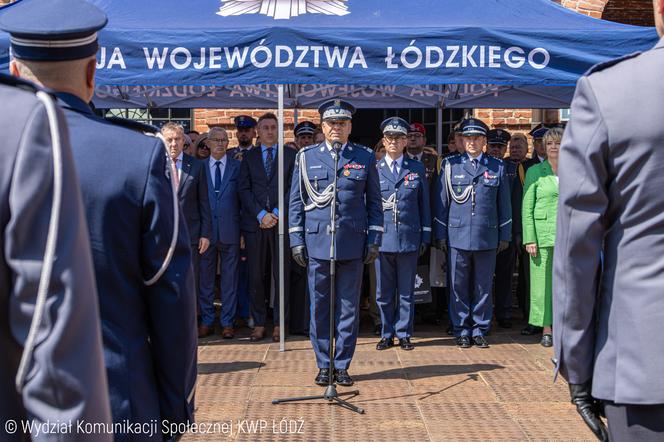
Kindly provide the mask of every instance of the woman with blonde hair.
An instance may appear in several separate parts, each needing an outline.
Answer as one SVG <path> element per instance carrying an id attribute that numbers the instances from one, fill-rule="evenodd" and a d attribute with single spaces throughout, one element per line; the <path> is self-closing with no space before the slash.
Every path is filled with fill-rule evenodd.
<path id="1" fill-rule="evenodd" d="M 526 173 L 522 211 L 523 243 L 530 258 L 530 307 L 529 324 L 538 327 L 543 327 L 543 336 L 540 344 L 545 347 L 552 347 L 552 278 L 554 245 L 555 241 L 558 198 L 558 161 L 563 131 L 560 127 L 549 130 L 544 136 L 543 141 L 546 148 L 547 159 L 541 163 L 530 167 Z"/>

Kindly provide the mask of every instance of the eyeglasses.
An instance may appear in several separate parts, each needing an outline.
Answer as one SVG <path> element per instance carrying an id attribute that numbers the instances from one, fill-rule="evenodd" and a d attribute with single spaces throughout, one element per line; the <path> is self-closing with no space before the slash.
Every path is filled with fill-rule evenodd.
<path id="1" fill-rule="evenodd" d="M 406 136 L 402 135 L 387 135 L 383 137 L 385 138 L 385 140 L 389 142 L 394 142 L 401 141 L 406 139 Z"/>
<path id="2" fill-rule="evenodd" d="M 207 141 L 209 141 L 217 143 L 227 142 L 229 141 L 228 138 L 208 138 Z"/>
<path id="3" fill-rule="evenodd" d="M 408 138 L 423 138 L 424 136 L 423 134 L 419 133 L 413 133 L 408 135 Z"/>

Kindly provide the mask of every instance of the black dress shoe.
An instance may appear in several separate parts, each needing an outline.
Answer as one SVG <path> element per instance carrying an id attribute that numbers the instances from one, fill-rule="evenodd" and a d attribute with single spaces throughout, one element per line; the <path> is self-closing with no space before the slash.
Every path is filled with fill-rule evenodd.
<path id="1" fill-rule="evenodd" d="M 540 342 L 543 347 L 552 347 L 553 345 L 552 335 L 550 334 L 544 334 Z"/>
<path id="2" fill-rule="evenodd" d="M 394 346 L 393 338 L 382 338 L 376 346 L 377 351 L 378 350 L 385 350 L 390 348 Z"/>
<path id="3" fill-rule="evenodd" d="M 487 342 L 483 336 L 475 336 L 473 339 L 473 344 L 479 348 L 489 348 L 489 346 Z"/>
<path id="4" fill-rule="evenodd" d="M 330 376 L 330 370 L 327 368 L 321 368 L 323 369 L 319 369 L 319 372 L 315 379 L 316 384 L 321 386 L 325 386 L 329 384 Z"/>
<path id="5" fill-rule="evenodd" d="M 406 337 L 407 338 L 400 338 L 399 341 L 400 348 L 407 351 L 412 350 L 414 349 L 414 345 L 411 343 L 410 338 Z"/>
<path id="6" fill-rule="evenodd" d="M 541 327 L 537 327 L 530 324 L 529 323 L 526 327 L 521 330 L 521 334 L 527 336 L 533 335 L 541 333 L 542 329 Z"/>
<path id="7" fill-rule="evenodd" d="M 461 336 L 456 338 L 456 344 L 461 348 L 470 348 L 471 346 L 471 341 L 469 337 L 467 336 Z"/>
<path id="8" fill-rule="evenodd" d="M 376 324 L 375 326 L 374 324 L 373 332 L 375 336 L 380 336 L 382 333 L 382 325 L 380 324 Z"/>
<path id="9" fill-rule="evenodd" d="M 354 382 L 351 377 L 348 373 L 348 371 L 344 369 L 335 369 L 335 380 L 338 385 L 345 386 L 351 386 L 355 383 Z"/>
<path id="10" fill-rule="evenodd" d="M 508 329 L 512 328 L 512 324 L 511 320 L 505 319 L 500 319 L 496 322 L 498 322 L 499 327 Z"/>
<path id="11" fill-rule="evenodd" d="M 447 326 L 446 333 L 449 336 L 453 336 L 454 334 L 453 330 L 453 326 L 451 324 Z"/>

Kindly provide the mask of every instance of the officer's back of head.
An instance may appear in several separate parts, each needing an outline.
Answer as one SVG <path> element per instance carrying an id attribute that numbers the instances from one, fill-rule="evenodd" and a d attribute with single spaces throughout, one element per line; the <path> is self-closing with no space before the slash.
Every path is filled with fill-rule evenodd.
<path id="1" fill-rule="evenodd" d="M 94 93 L 96 64 L 95 55 L 98 49 L 97 32 L 107 24 L 106 15 L 98 8 L 82 0 L 50 0 L 46 2 L 35 0 L 24 0 L 7 11 L 0 18 L 0 29 L 9 33 L 13 58 L 10 64 L 10 71 L 12 75 L 29 80 L 52 90 L 70 93 L 89 103 Z"/>

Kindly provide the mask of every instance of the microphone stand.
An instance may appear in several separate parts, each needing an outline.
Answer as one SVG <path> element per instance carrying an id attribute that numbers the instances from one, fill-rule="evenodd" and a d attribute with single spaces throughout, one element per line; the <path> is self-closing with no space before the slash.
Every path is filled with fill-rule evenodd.
<path id="1" fill-rule="evenodd" d="M 328 354 L 330 362 L 329 375 L 329 382 L 323 395 L 299 397 L 273 400 L 272 404 L 313 400 L 322 399 L 327 400 L 329 403 L 338 405 L 360 414 L 364 414 L 364 409 L 351 404 L 340 397 L 343 395 L 351 395 L 356 396 L 360 394 L 359 390 L 355 390 L 347 392 L 338 393 L 334 379 L 334 373 L 335 369 L 334 364 L 336 324 L 335 322 L 336 284 L 336 207 L 338 188 L 338 166 L 340 151 L 342 146 L 340 142 L 333 142 L 333 150 L 335 165 L 334 169 L 335 173 L 334 178 L 333 198 L 331 203 L 329 232 L 331 237 L 330 252 L 330 307 L 329 330 L 329 343 Z"/>

